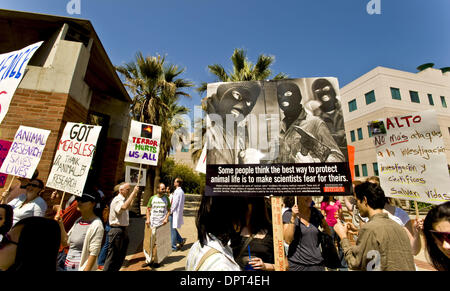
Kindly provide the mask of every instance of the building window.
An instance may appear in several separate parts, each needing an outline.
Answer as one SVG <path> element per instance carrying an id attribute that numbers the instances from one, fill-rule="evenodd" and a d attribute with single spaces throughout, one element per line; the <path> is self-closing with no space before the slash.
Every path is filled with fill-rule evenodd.
<path id="1" fill-rule="evenodd" d="M 354 166 L 355 176 L 355 177 L 359 177 L 360 176 L 359 167 L 360 166 L 356 165 Z"/>
<path id="2" fill-rule="evenodd" d="M 401 100 L 400 90 L 397 88 L 392 88 L 391 86 L 390 90 L 391 90 L 392 99 L 399 100 Z"/>
<path id="3" fill-rule="evenodd" d="M 419 97 L 418 92 L 414 91 L 409 91 L 410 93 L 411 102 L 418 103 L 420 103 L 420 101 Z"/>
<path id="4" fill-rule="evenodd" d="M 358 140 L 362 140 L 363 138 L 362 128 L 358 128 L 357 130 L 358 134 Z"/>
<path id="5" fill-rule="evenodd" d="M 379 176 L 378 168 L 378 164 L 377 163 L 373 163 L 373 168 L 374 174 L 375 176 Z"/>
<path id="6" fill-rule="evenodd" d="M 444 96 L 440 96 L 442 105 L 444 108 L 448 108 L 447 107 L 446 101 Z"/>
<path id="7" fill-rule="evenodd" d="M 362 176 L 368 176 L 367 167 L 367 165 L 366 164 L 362 164 Z"/>
<path id="8" fill-rule="evenodd" d="M 430 105 L 434 106 L 434 102 L 433 99 L 432 94 L 427 94 L 429 102 Z"/>
<path id="9" fill-rule="evenodd" d="M 372 132 L 370 126 L 367 126 L 368 130 L 368 136 L 371 137 L 372 137 Z"/>
<path id="10" fill-rule="evenodd" d="M 374 90 L 371 91 L 365 94 L 366 104 L 367 105 L 372 103 L 376 101 L 375 98 Z"/>
<path id="11" fill-rule="evenodd" d="M 357 106 L 356 99 L 351 100 L 353 101 L 348 102 L 349 110 L 349 112 L 353 112 L 353 111 L 357 110 Z"/>
<path id="12" fill-rule="evenodd" d="M 354 142 L 356 141 L 355 133 L 353 129 L 351 132 L 350 130 L 351 141 Z"/>

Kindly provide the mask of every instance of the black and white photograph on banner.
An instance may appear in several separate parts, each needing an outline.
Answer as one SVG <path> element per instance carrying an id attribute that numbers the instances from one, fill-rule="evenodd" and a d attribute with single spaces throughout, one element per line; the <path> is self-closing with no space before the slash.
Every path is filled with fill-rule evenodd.
<path id="1" fill-rule="evenodd" d="M 126 166 L 125 178 L 125 182 L 130 184 L 130 185 L 134 186 L 138 184 L 138 178 L 139 180 L 139 186 L 146 186 L 146 177 L 147 169 L 141 169 L 140 175 L 140 179 L 139 177 L 139 173 L 140 169 L 139 167 Z"/>
<path id="2" fill-rule="evenodd" d="M 207 128 L 206 137 L 208 145 L 206 195 L 227 195 L 227 193 L 262 196 L 270 194 L 277 195 L 318 195 L 331 192 L 343 195 L 350 189 L 351 178 L 348 163 L 347 145 L 342 108 L 339 95 L 339 86 L 337 78 L 308 78 L 271 81 L 256 81 L 208 84 L 206 103 L 207 115 Z"/>

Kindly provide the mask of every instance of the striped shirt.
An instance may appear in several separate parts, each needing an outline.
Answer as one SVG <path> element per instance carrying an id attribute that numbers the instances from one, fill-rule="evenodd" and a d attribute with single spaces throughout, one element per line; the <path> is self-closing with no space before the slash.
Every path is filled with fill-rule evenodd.
<path id="1" fill-rule="evenodd" d="M 223 246 L 221 242 L 212 234 L 207 234 L 207 242 L 202 248 L 199 241 L 195 242 L 191 248 L 187 257 L 186 271 L 194 271 L 203 256 L 207 252 L 212 248 L 216 249 L 220 253 L 216 253 L 207 258 L 199 269 L 199 271 L 239 271 L 241 270 L 238 264 L 234 260 L 232 250 L 229 245 Z"/>

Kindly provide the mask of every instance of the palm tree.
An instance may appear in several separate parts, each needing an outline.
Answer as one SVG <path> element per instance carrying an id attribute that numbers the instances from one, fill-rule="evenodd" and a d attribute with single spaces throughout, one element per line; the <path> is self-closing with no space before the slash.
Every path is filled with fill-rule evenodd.
<path id="1" fill-rule="evenodd" d="M 191 87 L 195 84 L 187 80 L 179 77 L 185 70 L 175 65 L 165 63 L 165 58 L 159 55 L 144 57 L 142 53 L 138 51 L 135 61 L 127 63 L 122 66 L 117 66 L 116 69 L 125 79 L 124 85 L 129 89 L 133 96 L 133 101 L 130 109 L 130 113 L 133 119 L 143 122 L 158 125 L 162 127 L 158 165 L 154 169 L 154 181 L 152 181 L 152 174 L 147 176 L 148 185 L 154 185 L 154 187 L 146 187 L 144 202 L 148 200 L 150 194 L 154 192 L 160 180 L 160 170 L 162 163 L 168 156 L 172 147 L 172 137 L 182 125 L 180 119 L 180 115 L 188 113 L 189 109 L 183 106 L 178 105 L 179 97 L 186 97 L 191 98 L 189 94 L 183 91 L 186 88 Z"/>
<path id="2" fill-rule="evenodd" d="M 264 80 L 268 79 L 272 74 L 270 67 L 276 59 L 273 56 L 259 55 L 255 65 L 248 60 L 245 49 L 235 49 L 231 57 L 231 60 L 233 64 L 233 68 L 231 72 L 227 73 L 224 67 L 219 64 L 208 65 L 209 72 L 215 76 L 218 82 L 228 82 L 247 81 Z M 201 94 L 207 90 L 207 83 L 203 82 L 196 90 Z M 284 73 L 279 73 L 271 79 L 276 80 L 286 79 L 287 75 Z"/>
<path id="3" fill-rule="evenodd" d="M 231 72 L 227 73 L 224 67 L 219 64 L 208 65 L 209 72 L 215 76 L 217 82 L 228 82 L 249 81 L 268 80 L 272 74 L 270 67 L 276 59 L 273 56 L 259 55 L 255 65 L 248 60 L 245 49 L 235 49 L 231 57 L 231 60 L 233 64 L 233 68 Z M 191 156 L 195 164 L 201 156 L 202 149 L 194 149 Z M 207 83 L 205 81 L 195 90 L 202 95 L 207 89 Z M 195 120 L 196 125 L 202 124 L 202 145 L 204 145 L 204 140 L 203 136 L 207 132 L 202 120 Z M 279 73 L 273 77 L 272 80 L 279 80 L 286 79 L 288 76 L 284 73 Z M 206 108 L 204 102 L 202 102 L 202 110 L 206 113 Z"/>

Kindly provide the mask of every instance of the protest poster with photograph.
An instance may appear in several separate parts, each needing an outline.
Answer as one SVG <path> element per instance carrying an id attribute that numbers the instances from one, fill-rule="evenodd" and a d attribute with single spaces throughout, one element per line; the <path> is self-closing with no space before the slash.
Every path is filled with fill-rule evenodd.
<path id="1" fill-rule="evenodd" d="M 131 125 L 130 131 L 125 158 L 125 162 L 129 162 L 141 164 L 145 164 L 149 165 L 156 166 L 158 162 L 159 149 L 161 136 L 161 127 L 155 125 L 143 123 L 132 120 Z"/>
<path id="2" fill-rule="evenodd" d="M 384 126 L 385 130 L 373 135 L 376 148 L 380 179 L 380 183 L 384 190 L 387 197 L 424 202 L 434 204 L 440 204 L 450 200 L 450 179 L 445 151 L 445 147 L 440 127 L 434 110 L 410 113 L 402 116 L 392 117 L 377 120 L 380 124 Z"/>
<path id="3" fill-rule="evenodd" d="M 96 148 L 97 141 L 102 127 L 100 126 L 88 125 L 79 123 L 67 122 L 61 138 L 59 142 L 51 170 L 46 185 L 47 187 L 66 192 L 78 196 L 82 195 Z"/>
<path id="4" fill-rule="evenodd" d="M 139 171 L 140 169 L 141 168 L 137 167 L 126 166 L 125 181 L 127 183 L 128 183 L 133 186 L 137 184 L 139 175 Z M 147 170 L 145 169 L 141 169 L 139 186 L 146 186 L 146 176 Z"/>
<path id="5" fill-rule="evenodd" d="M 11 146 L 12 142 L 3 140 L 0 140 L 0 168 L 3 163 L 8 153 Z M 7 174 L 0 174 L 0 187 L 4 187 L 6 180 L 8 176 Z"/>
<path id="6" fill-rule="evenodd" d="M 203 148 L 199 159 L 197 163 L 196 168 L 195 170 L 200 173 L 206 174 L 206 165 L 207 145 L 205 144 Z"/>
<path id="7" fill-rule="evenodd" d="M 219 83 L 208 84 L 206 103 L 206 140 L 207 144 L 206 195 L 279 196 L 304 195 L 350 195 L 351 182 L 344 122 L 339 93 L 339 85 L 336 78 L 319 78 L 287 79 L 286 80 Z"/>
<path id="8" fill-rule="evenodd" d="M 42 129 L 24 126 L 20 126 L 15 135 L 14 140 L 0 169 L 0 172 L 6 174 L 31 179 L 37 167 L 42 156 L 50 131 Z"/>
<path id="9" fill-rule="evenodd" d="M 10 103 L 18 86 L 23 78 L 28 63 L 34 54 L 43 43 L 42 41 L 28 46 L 20 50 L 2 54 L 0 54 L 0 123 L 2 122 L 8 112 Z"/>

